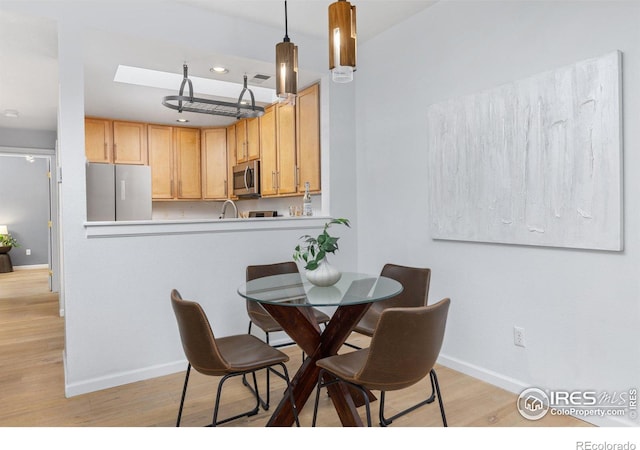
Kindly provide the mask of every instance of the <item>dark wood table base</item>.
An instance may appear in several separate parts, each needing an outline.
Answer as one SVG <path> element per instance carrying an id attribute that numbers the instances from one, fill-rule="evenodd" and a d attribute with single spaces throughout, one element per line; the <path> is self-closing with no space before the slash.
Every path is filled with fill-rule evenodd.
<path id="1" fill-rule="evenodd" d="M 293 378 L 291 384 L 297 409 L 301 410 L 316 387 L 320 369 L 315 365 L 317 360 L 336 354 L 371 304 L 365 303 L 339 306 L 324 330 L 321 331 L 309 308 L 303 307 L 286 306 L 263 303 L 264 307 L 283 328 L 288 335 L 297 343 L 308 356 Z M 330 397 L 340 418 L 343 426 L 364 426 L 355 407 L 358 406 L 350 390 L 342 383 L 336 383 L 328 387 Z M 293 410 L 286 394 L 275 410 L 266 426 L 292 426 L 294 422 Z M 376 399 L 371 394 L 370 398 Z"/>

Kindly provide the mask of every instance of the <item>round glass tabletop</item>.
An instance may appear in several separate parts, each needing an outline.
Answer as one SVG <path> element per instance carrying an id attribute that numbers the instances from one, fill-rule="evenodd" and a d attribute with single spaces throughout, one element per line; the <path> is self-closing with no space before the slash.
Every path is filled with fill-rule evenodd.
<path id="1" fill-rule="evenodd" d="M 374 302 L 392 297 L 402 292 L 403 288 L 402 284 L 397 281 L 387 277 L 357 273 L 345 272 L 335 285 L 328 287 L 322 287 L 314 286 L 298 273 L 287 274 L 270 276 L 256 279 L 243 284 L 238 289 L 238 294 L 249 300 L 263 303 L 290 306 L 334 306 Z"/>

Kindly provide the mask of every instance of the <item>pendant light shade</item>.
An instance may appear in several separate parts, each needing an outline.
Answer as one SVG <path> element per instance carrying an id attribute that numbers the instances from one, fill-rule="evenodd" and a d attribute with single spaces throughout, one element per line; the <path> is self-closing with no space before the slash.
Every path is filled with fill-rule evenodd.
<path id="1" fill-rule="evenodd" d="M 356 69 L 356 49 L 357 45 L 356 32 L 356 7 L 351 5 L 347 0 L 339 0 L 329 6 L 329 67 L 332 72 L 332 78 L 334 82 L 345 83 L 349 82 L 353 80 L 353 73 Z"/>
<path id="2" fill-rule="evenodd" d="M 298 69 L 298 55 L 297 46 L 291 42 L 288 36 L 287 9 L 287 2 L 285 0 L 285 34 L 283 42 L 276 44 L 276 93 L 281 102 L 294 104 L 297 93 Z"/>

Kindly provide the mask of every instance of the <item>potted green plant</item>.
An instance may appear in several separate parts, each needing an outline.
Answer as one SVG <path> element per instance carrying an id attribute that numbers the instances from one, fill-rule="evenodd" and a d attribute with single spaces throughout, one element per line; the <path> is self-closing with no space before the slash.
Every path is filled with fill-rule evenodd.
<path id="1" fill-rule="evenodd" d="M 296 246 L 293 256 L 294 261 L 304 261 L 307 278 L 312 284 L 319 286 L 330 286 L 339 281 L 341 274 L 337 269 L 328 263 L 326 257 L 328 253 L 335 253 L 338 249 L 338 243 L 339 237 L 331 236 L 328 231 L 329 227 L 334 224 L 341 224 L 350 227 L 350 223 L 348 219 L 338 218 L 325 223 L 323 230 L 316 238 L 309 235 L 305 235 L 300 238 L 305 242 Z"/>
<path id="2" fill-rule="evenodd" d="M 4 253 L 8 253 L 13 247 L 19 247 L 19 245 L 15 238 L 13 238 L 10 234 L 6 233 L 8 234 L 0 234 L 0 254 Z"/>

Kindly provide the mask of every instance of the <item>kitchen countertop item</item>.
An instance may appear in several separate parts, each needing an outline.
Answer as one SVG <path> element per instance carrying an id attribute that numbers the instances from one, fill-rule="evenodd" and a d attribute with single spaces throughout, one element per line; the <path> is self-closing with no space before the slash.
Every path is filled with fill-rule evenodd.
<path id="1" fill-rule="evenodd" d="M 278 216 L 277 211 L 249 211 L 248 217 L 251 218 L 257 218 L 272 217 L 276 217 Z"/>

